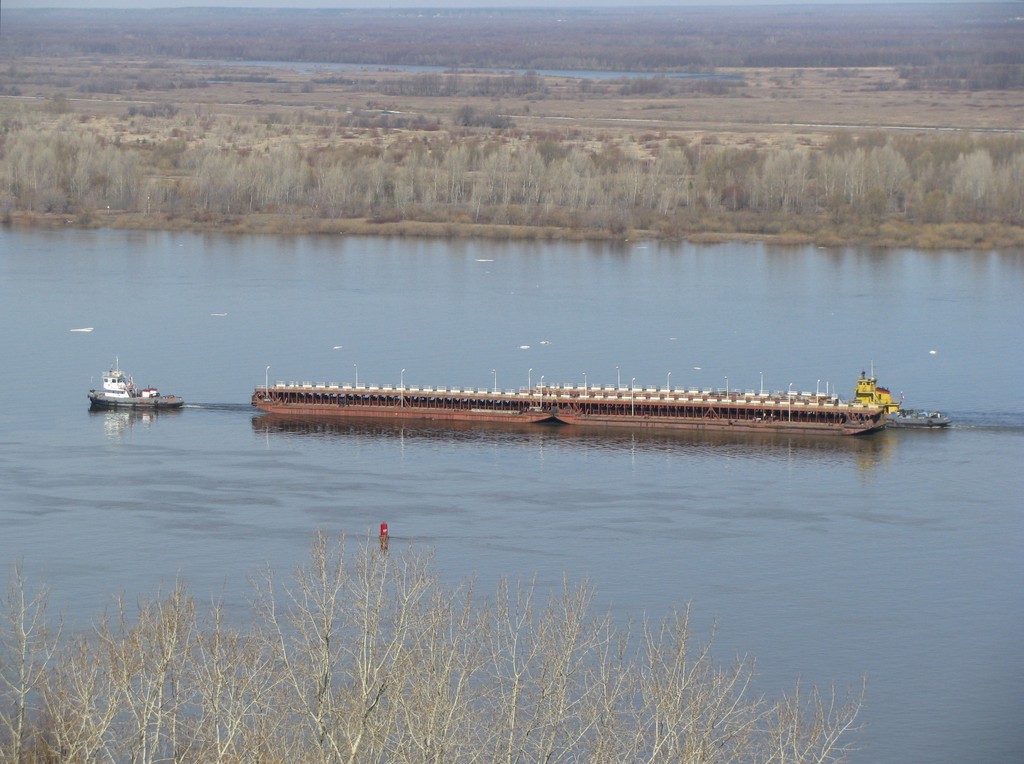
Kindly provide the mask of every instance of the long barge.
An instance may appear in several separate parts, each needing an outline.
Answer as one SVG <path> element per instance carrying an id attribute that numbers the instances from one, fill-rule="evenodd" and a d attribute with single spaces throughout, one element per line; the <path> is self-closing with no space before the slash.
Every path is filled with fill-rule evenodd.
<path id="1" fill-rule="evenodd" d="M 268 413 L 323 417 L 387 418 L 459 421 L 539 423 L 553 420 L 551 412 L 545 409 L 540 397 L 524 392 L 506 392 L 456 388 L 373 386 L 283 383 L 279 382 L 272 387 L 255 388 L 251 401 L 252 405 Z"/>
<path id="2" fill-rule="evenodd" d="M 375 418 L 528 423 L 555 422 L 586 427 L 824 433 L 838 435 L 863 435 L 883 429 L 886 421 L 883 409 L 860 401 L 846 402 L 833 395 L 803 392 L 762 393 L 697 389 L 542 385 L 507 391 L 455 388 L 364 386 L 279 382 L 272 386 L 257 387 L 252 396 L 252 405 L 265 412 L 298 416 Z"/>
<path id="3" fill-rule="evenodd" d="M 846 403 L 834 395 L 803 392 L 756 393 L 752 392 L 689 389 L 653 388 L 559 388 L 551 391 L 551 412 L 557 420 L 566 424 L 589 426 L 668 429 L 794 432 L 816 432 L 844 435 L 866 434 L 884 428 L 885 420 L 881 409 L 857 403 Z"/>

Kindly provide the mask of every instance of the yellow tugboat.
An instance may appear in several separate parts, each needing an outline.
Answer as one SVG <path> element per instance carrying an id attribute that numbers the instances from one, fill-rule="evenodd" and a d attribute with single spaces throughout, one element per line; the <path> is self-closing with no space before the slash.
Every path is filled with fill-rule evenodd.
<path id="1" fill-rule="evenodd" d="M 888 426 L 899 427 L 939 428 L 949 426 L 951 421 L 949 417 L 939 412 L 911 409 L 902 409 L 900 402 L 894 400 L 889 389 L 878 385 L 876 376 L 867 376 L 863 371 L 857 381 L 854 396 L 855 401 L 864 405 L 882 408 Z"/>

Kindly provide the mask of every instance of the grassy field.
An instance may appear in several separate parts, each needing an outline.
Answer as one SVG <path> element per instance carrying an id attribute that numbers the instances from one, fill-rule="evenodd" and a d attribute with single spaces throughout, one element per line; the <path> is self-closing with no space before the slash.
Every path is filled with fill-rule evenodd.
<path id="1" fill-rule="evenodd" d="M 371 70 L 345 72 L 343 77 L 308 69 L 273 66 L 216 64 L 217 81 L 209 82 L 211 68 L 187 61 L 115 61 L 93 58 L 65 59 L 20 59 L 0 75 L 0 87 L 7 93 L 16 88 L 19 94 L 0 96 L 4 116 L 9 118 L 22 109 L 52 107 L 58 98 L 68 110 L 94 123 L 95 131 L 112 138 L 119 135 L 154 141 L 168 139 L 176 126 L 167 120 L 126 119 L 133 108 L 140 112 L 161 104 L 172 104 L 187 116 L 286 122 L 277 138 L 315 142 L 325 114 L 364 112 L 370 117 L 385 111 L 408 122 L 418 117 L 448 128 L 458 109 L 469 104 L 480 111 L 507 114 L 518 128 L 566 133 L 582 130 L 596 141 L 655 133 L 681 139 L 756 146 L 791 143 L 819 146 L 836 131 L 947 131 L 1024 133 L 1024 91 L 908 91 L 893 89 L 899 75 L 890 67 L 848 70 L 812 69 L 760 69 L 720 70 L 716 73 L 734 75 L 744 83 L 722 94 L 701 92 L 622 94 L 618 79 L 586 81 L 575 77 L 543 77 L 545 94 L 507 97 L 465 94 L 438 97 L 382 94 L 385 84 L 411 78 L 407 73 Z M 80 91 L 90 83 L 130 83 L 132 88 L 114 93 Z M 363 141 L 376 137 L 371 131 L 353 132 L 349 140 Z M 460 73 L 460 79 L 484 78 L 486 74 Z M 179 84 L 204 81 L 210 83 L 197 88 Z"/>

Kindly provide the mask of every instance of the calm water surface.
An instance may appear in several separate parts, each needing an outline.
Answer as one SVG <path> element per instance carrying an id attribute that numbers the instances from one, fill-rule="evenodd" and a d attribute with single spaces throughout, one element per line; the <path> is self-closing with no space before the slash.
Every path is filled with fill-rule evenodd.
<path id="1" fill-rule="evenodd" d="M 773 694 L 795 682 L 869 686 L 855 762 L 1004 762 L 1024 759 L 1024 638 L 1024 477 L 1024 352 L 1024 256 L 719 246 L 449 243 L 364 239 L 241 237 L 125 232 L 16 232 L 0 230 L 0 387 L 0 564 L 18 562 L 53 588 L 52 603 L 73 623 L 85 623 L 121 592 L 151 594 L 180 574 L 200 597 L 220 591 L 243 608 L 248 576 L 267 563 L 284 572 L 305 559 L 313 529 L 324 528 L 361 538 L 387 520 L 396 542 L 434 550 L 437 567 L 453 583 L 475 574 L 484 592 L 500 578 L 592 581 L 600 603 L 625 620 L 692 604 L 702 634 L 718 621 L 717 655 L 726 662 L 739 652 L 757 657 L 760 689 Z M 491 387 L 514 388 L 537 382 L 709 387 L 836 390 L 848 397 L 857 374 L 873 362 L 879 377 L 910 405 L 948 411 L 958 424 L 946 432 L 887 432 L 863 439 L 617 434 L 611 437 L 567 428 L 503 429 L 295 424 L 266 419 L 247 406 L 252 387 L 276 380 Z M 179 413 L 150 418 L 88 413 L 85 394 L 116 356 L 136 380 L 185 397 L 191 405 Z"/>

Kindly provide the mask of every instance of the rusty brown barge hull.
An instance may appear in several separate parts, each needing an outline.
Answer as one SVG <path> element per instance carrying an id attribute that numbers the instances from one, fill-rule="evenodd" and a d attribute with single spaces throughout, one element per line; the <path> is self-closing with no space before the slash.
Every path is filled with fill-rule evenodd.
<path id="1" fill-rule="evenodd" d="M 537 423 L 554 420 L 552 414 L 544 410 L 528 396 L 487 391 L 413 388 L 405 389 L 319 385 L 278 385 L 274 387 L 256 389 L 252 397 L 252 405 L 267 413 L 320 417 L 462 421 L 504 423 Z"/>
<path id="2" fill-rule="evenodd" d="M 862 435 L 881 429 L 885 425 L 878 425 L 869 421 L 844 421 L 824 416 L 803 416 L 793 420 L 750 415 L 758 412 L 726 411 L 706 416 L 670 415 L 643 415 L 577 414 L 559 410 L 555 415 L 556 419 L 562 423 L 586 427 L 671 429 L 690 430 L 815 433 L 842 435 Z"/>
<path id="3" fill-rule="evenodd" d="M 855 403 L 846 403 L 834 396 L 805 393 L 740 393 L 724 391 L 556 386 L 539 386 L 517 391 L 493 391 L 451 388 L 367 387 L 280 383 L 254 390 L 251 404 L 264 412 L 294 416 L 522 423 L 558 422 L 585 427 L 816 433 L 835 435 L 865 435 L 885 428 L 886 421 L 882 409 Z"/>
<path id="4" fill-rule="evenodd" d="M 559 421 L 579 426 L 734 431 L 820 433 L 840 435 L 863 435 L 882 429 L 887 424 L 881 409 L 843 402 L 834 396 L 805 393 L 749 393 L 693 390 L 687 391 L 662 389 L 586 391 L 578 395 L 555 395 L 551 411 Z"/>

